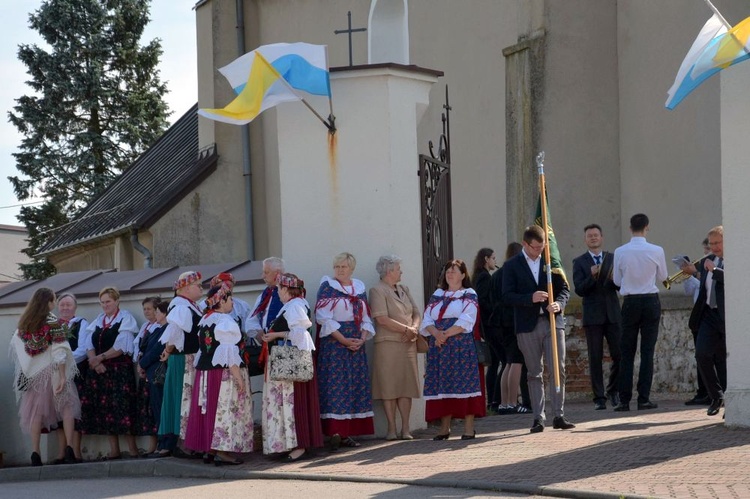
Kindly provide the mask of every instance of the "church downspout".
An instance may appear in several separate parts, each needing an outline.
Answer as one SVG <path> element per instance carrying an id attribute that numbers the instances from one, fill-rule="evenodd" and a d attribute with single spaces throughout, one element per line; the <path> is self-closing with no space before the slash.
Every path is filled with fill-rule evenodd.
<path id="1" fill-rule="evenodd" d="M 130 240 L 133 247 L 135 249 L 144 256 L 144 268 L 149 269 L 153 268 L 153 259 L 152 254 L 149 249 L 144 246 L 139 242 L 138 235 L 138 228 L 131 228 L 131 236 Z"/>
<path id="2" fill-rule="evenodd" d="M 243 174 L 245 189 L 245 206 L 247 258 L 249 260 L 254 260 L 254 239 L 252 201 L 252 189 L 251 158 L 249 133 L 250 133 L 249 125 L 243 125 L 240 130 L 242 143 L 242 152 Z M 238 57 L 245 54 L 245 36 L 244 13 L 243 0 L 236 0 L 237 43 Z"/>

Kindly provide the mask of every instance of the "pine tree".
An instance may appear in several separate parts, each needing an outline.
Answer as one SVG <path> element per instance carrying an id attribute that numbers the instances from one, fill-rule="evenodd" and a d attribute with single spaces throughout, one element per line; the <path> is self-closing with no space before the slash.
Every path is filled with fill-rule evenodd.
<path id="1" fill-rule="evenodd" d="M 162 97 L 168 90 L 160 80 L 157 65 L 162 52 L 160 41 L 156 39 L 145 45 L 138 43 L 149 20 L 149 0 L 46 0 L 29 18 L 29 26 L 38 32 L 48 47 L 20 44 L 17 56 L 27 67 L 33 94 L 20 97 L 9 115 L 10 121 L 24 137 L 15 158 L 19 176 L 9 177 L 19 200 L 42 198 L 43 204 L 25 206 L 17 217 L 29 230 L 28 247 L 22 251 L 32 258 L 32 263 L 20 265 L 25 278 L 42 278 L 55 273 L 54 267 L 37 253 L 55 232 L 109 185 L 141 152 L 158 138 L 167 126 L 168 108 Z"/>

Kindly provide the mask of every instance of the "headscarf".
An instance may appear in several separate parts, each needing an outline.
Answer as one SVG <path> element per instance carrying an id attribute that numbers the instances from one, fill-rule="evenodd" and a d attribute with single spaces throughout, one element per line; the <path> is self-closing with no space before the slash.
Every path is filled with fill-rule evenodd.
<path id="1" fill-rule="evenodd" d="M 180 275 L 177 281 L 173 284 L 173 290 L 176 291 L 202 279 L 201 273 L 196 271 L 189 271 Z"/>

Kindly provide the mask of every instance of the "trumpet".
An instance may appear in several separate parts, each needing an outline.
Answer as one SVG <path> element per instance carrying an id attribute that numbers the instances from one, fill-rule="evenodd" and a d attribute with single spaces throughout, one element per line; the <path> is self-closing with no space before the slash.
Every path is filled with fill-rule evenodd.
<path id="1" fill-rule="evenodd" d="M 663 282 L 664 287 L 668 290 L 670 289 L 672 284 L 678 284 L 684 281 L 690 277 L 691 275 L 681 270 L 670 276 L 665 280 Z M 701 261 L 698 259 L 690 263 L 694 266 L 696 265 Z"/>

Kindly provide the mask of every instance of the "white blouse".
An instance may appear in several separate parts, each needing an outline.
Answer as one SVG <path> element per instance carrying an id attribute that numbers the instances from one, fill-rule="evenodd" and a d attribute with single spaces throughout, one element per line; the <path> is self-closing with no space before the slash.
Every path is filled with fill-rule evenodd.
<path id="1" fill-rule="evenodd" d="M 80 325 L 78 337 L 78 348 L 73 352 L 73 356 L 76 363 L 79 363 L 87 359 L 87 352 L 86 347 L 87 343 L 87 339 L 90 335 L 87 329 L 88 327 L 88 322 L 83 318 L 75 316 L 68 323 L 68 327 L 70 328 L 80 321 Z"/>
<path id="2" fill-rule="evenodd" d="M 335 301 L 334 304 L 316 308 L 316 321 L 321 327 L 319 334 L 320 338 L 328 336 L 341 327 L 340 322 L 354 321 L 354 313 L 352 304 L 346 300 L 341 299 Z M 364 283 L 357 279 L 352 279 L 352 285 L 344 288 L 339 281 L 328 276 L 324 276 L 321 280 L 321 284 L 326 282 L 335 289 L 351 296 L 356 296 L 365 293 L 366 289 Z M 361 329 L 367 333 L 364 339 L 371 339 L 375 334 L 375 330 L 367 308 L 363 303 Z M 352 295 L 352 286 L 354 290 Z"/>
<path id="3" fill-rule="evenodd" d="M 165 345 L 170 344 L 174 346 L 179 351 L 183 351 L 184 347 L 184 333 L 190 333 L 193 327 L 193 314 L 191 310 L 196 312 L 199 316 L 203 315 L 196 305 L 181 296 L 177 296 L 172 299 L 167 317 L 167 321 L 168 325 L 160 338 L 160 343 Z"/>
<path id="4" fill-rule="evenodd" d="M 226 367 L 239 366 L 242 361 L 239 350 L 238 344 L 242 338 L 242 334 L 238 325 L 234 319 L 228 314 L 214 312 L 202 318 L 198 325 L 209 327 L 216 325 L 213 334 L 216 340 L 220 343 L 216 348 L 213 354 L 212 361 L 212 365 Z M 202 352 L 200 351 L 196 355 L 195 362 L 196 366 Z"/>
<path id="5" fill-rule="evenodd" d="M 476 292 L 471 288 L 460 290 L 454 292 L 445 290 L 438 288 L 432 295 L 441 298 L 445 296 L 459 298 L 465 295 L 474 295 L 474 302 L 466 300 L 457 299 L 451 301 L 443 314 L 443 319 L 448 318 L 458 318 L 454 325 L 462 328 L 464 334 L 472 334 L 477 315 L 477 307 L 476 303 L 477 297 Z M 427 305 L 424 313 L 420 331 L 423 336 L 431 336 L 427 329 L 428 326 L 434 326 L 440 314 L 442 303 L 439 302 L 433 306 Z"/>
<path id="6" fill-rule="evenodd" d="M 139 329 L 136 320 L 132 314 L 126 310 L 120 310 L 111 322 L 106 322 L 112 326 L 119 324 L 118 336 L 116 338 L 112 348 L 116 350 L 120 350 L 124 355 L 132 355 L 134 350 L 134 339 Z M 85 338 L 86 344 L 86 350 L 95 350 L 92 337 L 97 327 L 103 328 L 105 323 L 105 314 L 101 313 L 96 319 L 89 324 L 86 330 L 88 336 Z"/>
<path id="7" fill-rule="evenodd" d="M 310 351 L 315 350 L 314 343 L 310 335 L 308 329 L 313 325 L 308 316 L 309 303 L 303 298 L 299 297 L 287 302 L 281 309 L 278 314 L 279 318 L 283 313 L 289 327 L 289 333 L 287 338 L 297 349 Z"/>

